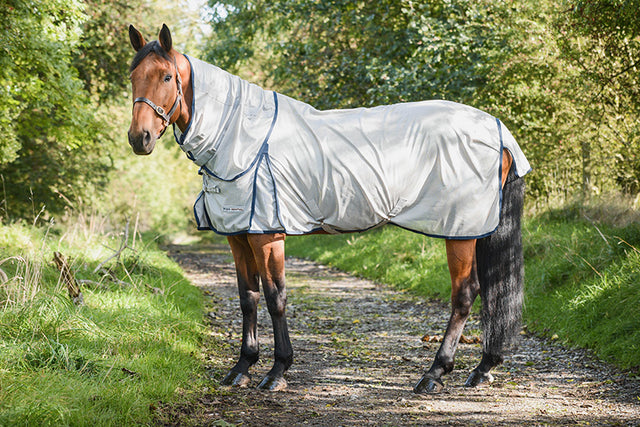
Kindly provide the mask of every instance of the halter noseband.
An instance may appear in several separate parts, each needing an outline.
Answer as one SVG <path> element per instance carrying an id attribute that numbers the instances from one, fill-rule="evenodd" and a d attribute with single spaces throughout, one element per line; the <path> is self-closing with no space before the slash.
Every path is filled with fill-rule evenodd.
<path id="1" fill-rule="evenodd" d="M 143 102 L 150 106 L 156 113 L 159 116 L 163 119 L 164 123 L 164 128 L 160 134 L 160 138 L 163 135 L 167 128 L 170 123 L 171 118 L 180 104 L 183 96 L 181 76 L 178 70 L 176 60 L 174 55 L 173 61 L 176 72 L 177 91 L 177 95 L 172 107 L 168 113 L 166 113 L 163 107 L 159 106 L 152 101 L 145 97 L 139 97 L 134 100 L 134 105 L 139 102 Z"/>

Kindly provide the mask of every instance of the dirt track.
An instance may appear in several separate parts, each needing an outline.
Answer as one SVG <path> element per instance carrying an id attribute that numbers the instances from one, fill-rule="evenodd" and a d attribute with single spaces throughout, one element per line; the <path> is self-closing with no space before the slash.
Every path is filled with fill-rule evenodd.
<path id="1" fill-rule="evenodd" d="M 212 378 L 210 388 L 185 405 L 162 407 L 157 418 L 158 423 L 188 425 L 294 426 L 299 425 L 329 426 L 482 425 L 640 425 L 640 379 L 632 374 L 617 371 L 580 351 L 572 351 L 525 334 L 502 366 L 494 372 L 495 382 L 490 386 L 473 389 L 461 387 L 468 374 L 479 360 L 481 344 L 460 344 L 454 372 L 447 376 L 444 391 L 437 395 L 414 395 L 411 388 L 429 365 L 440 344 L 422 340 L 425 334 L 432 338 L 442 335 L 449 311 L 448 304 L 423 300 L 310 262 L 293 259 L 287 259 L 288 313 L 290 331 L 296 360 L 286 376 L 289 386 L 285 392 L 268 393 L 251 388 L 238 389 L 219 386 L 219 382 L 239 355 L 241 320 L 235 282 L 235 272 L 228 247 L 209 246 L 204 248 L 172 247 L 170 253 L 183 267 L 194 284 L 202 288 L 207 298 L 210 332 L 205 351 Z M 259 330 L 261 341 L 261 360 L 252 370 L 254 388 L 271 366 L 273 349 L 270 320 L 263 301 L 259 310 Z M 471 318 L 464 335 L 472 342 L 480 335 L 478 320 Z"/>

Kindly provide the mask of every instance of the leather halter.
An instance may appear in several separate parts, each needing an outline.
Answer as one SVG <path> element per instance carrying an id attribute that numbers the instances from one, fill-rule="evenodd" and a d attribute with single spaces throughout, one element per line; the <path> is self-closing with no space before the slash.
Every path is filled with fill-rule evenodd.
<path id="1" fill-rule="evenodd" d="M 180 104 L 183 96 L 181 75 L 178 70 L 176 60 L 174 55 L 173 61 L 176 72 L 177 91 L 177 95 L 172 107 L 168 113 L 166 113 L 163 107 L 159 106 L 152 101 L 145 97 L 139 97 L 133 100 L 134 105 L 139 102 L 143 102 L 150 106 L 156 113 L 159 117 L 163 119 L 164 123 L 164 127 L 160 135 L 161 138 L 168 126 L 171 122 L 171 118 Z"/>

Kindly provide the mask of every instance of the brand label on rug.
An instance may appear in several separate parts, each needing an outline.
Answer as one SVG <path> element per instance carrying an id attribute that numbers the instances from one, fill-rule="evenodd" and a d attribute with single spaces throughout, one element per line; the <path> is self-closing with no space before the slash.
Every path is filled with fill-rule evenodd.
<path id="1" fill-rule="evenodd" d="M 224 206 L 222 209 L 223 212 L 228 213 L 237 213 L 242 212 L 244 211 L 244 207 L 238 206 Z"/>

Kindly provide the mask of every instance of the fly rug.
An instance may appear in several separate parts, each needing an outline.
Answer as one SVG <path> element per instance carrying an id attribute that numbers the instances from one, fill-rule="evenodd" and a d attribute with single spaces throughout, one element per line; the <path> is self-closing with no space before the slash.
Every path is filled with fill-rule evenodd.
<path id="1" fill-rule="evenodd" d="M 285 95 L 263 89 L 206 62 L 178 53 L 173 47 L 169 29 L 163 25 L 158 41 L 147 42 L 132 25 L 129 38 L 137 53 L 131 66 L 134 105 L 129 140 L 136 154 L 148 154 L 168 125 L 173 124 L 175 139 L 188 158 L 200 166 L 204 186 L 193 208 L 198 227 L 228 236 L 236 265 L 243 321 L 243 339 L 239 361 L 222 381 L 226 384 L 245 386 L 250 382 L 249 369 L 258 359 L 256 313 L 261 280 L 274 329 L 275 363 L 258 387 L 277 391 L 287 386 L 283 376 L 294 360 L 285 317 L 286 293 L 284 283 L 284 236 L 317 233 L 336 233 L 368 230 L 387 223 L 430 236 L 445 238 L 452 283 L 452 313 L 442 344 L 432 365 L 413 390 L 417 392 L 437 392 L 443 387 L 442 376 L 453 369 L 455 349 L 475 296 L 481 294 L 484 337 L 482 362 L 472 372 L 465 385 L 473 386 L 493 380 L 489 370 L 503 361 L 503 350 L 518 331 L 522 300 L 523 269 L 520 224 L 524 187 L 522 178 L 531 167 L 509 130 L 495 117 L 469 106 L 441 100 L 397 104 L 370 108 L 321 111 Z"/>
<path id="2" fill-rule="evenodd" d="M 191 126 L 183 133 L 175 127 L 176 139 L 189 158 L 202 168 L 204 188 L 194 207 L 199 228 L 210 229 L 222 234 L 269 233 L 304 234 L 323 229 L 328 232 L 362 231 L 387 222 L 432 236 L 462 239 L 485 237 L 498 227 L 501 191 L 502 148 L 509 150 L 520 176 L 528 171 L 529 165 L 512 135 L 496 118 L 469 106 L 446 101 L 428 101 L 358 109 L 321 111 L 284 95 L 262 89 L 214 66 L 193 58 L 188 58 L 191 68 L 194 95 Z"/>

